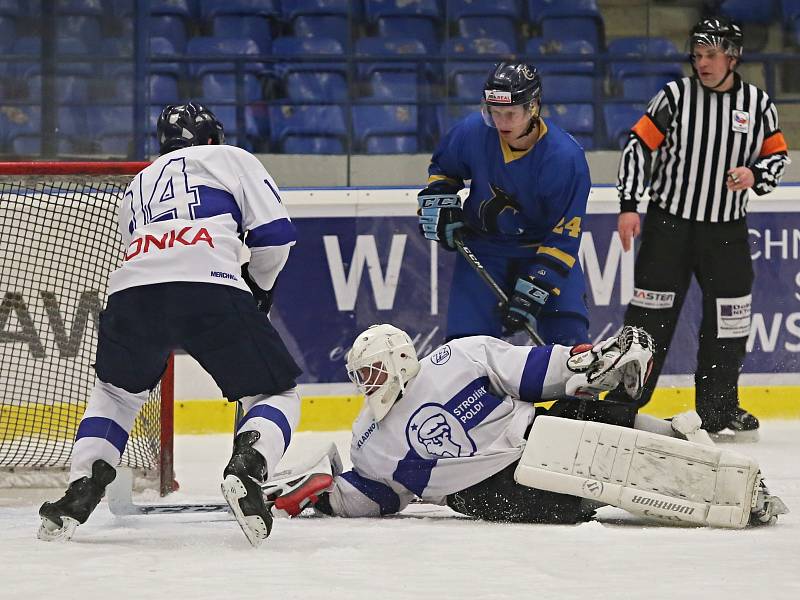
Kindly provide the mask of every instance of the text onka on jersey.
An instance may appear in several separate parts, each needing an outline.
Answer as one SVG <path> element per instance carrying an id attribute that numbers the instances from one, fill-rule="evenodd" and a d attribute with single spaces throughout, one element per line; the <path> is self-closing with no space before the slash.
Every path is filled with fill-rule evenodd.
<path id="1" fill-rule="evenodd" d="M 200 228 L 192 234 L 193 226 L 187 226 L 177 230 L 169 230 L 159 237 L 150 234 L 134 239 L 125 252 L 124 261 L 129 260 L 140 254 L 145 254 L 152 250 L 162 250 L 172 248 L 177 244 L 187 246 L 191 246 L 203 242 L 214 248 L 213 238 L 205 227 Z"/>

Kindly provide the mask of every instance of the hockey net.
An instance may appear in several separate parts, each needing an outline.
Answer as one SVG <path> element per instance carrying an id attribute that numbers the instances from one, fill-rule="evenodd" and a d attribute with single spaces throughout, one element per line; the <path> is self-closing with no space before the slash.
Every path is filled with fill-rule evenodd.
<path id="1" fill-rule="evenodd" d="M 65 485 L 74 437 L 95 381 L 93 365 L 97 342 L 97 318 L 106 300 L 108 275 L 122 263 L 123 247 L 117 224 L 117 211 L 128 182 L 147 163 L 0 163 L 0 487 L 45 487 Z M 172 449 L 173 377 L 171 364 L 137 418 L 120 463 L 136 470 L 138 487 L 158 487 L 163 495 L 173 489 Z"/>

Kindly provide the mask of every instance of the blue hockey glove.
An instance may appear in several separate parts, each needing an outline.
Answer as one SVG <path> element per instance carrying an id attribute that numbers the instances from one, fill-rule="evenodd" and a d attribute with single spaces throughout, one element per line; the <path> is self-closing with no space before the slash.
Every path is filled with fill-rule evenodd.
<path id="1" fill-rule="evenodd" d="M 454 193 L 443 193 L 437 194 L 428 187 L 418 195 L 419 211 L 418 209 L 420 231 L 426 239 L 439 242 L 446 250 L 455 250 L 454 233 L 464 226 L 461 201 L 458 195 Z"/>
<path id="2" fill-rule="evenodd" d="M 273 299 L 273 290 L 266 291 L 259 287 L 250 276 L 248 270 L 249 263 L 242 264 L 241 273 L 243 279 L 250 289 L 256 302 L 258 310 L 266 314 L 269 314 Z"/>
<path id="3" fill-rule="evenodd" d="M 503 325 L 509 334 L 521 330 L 528 321 L 534 328 L 536 324 L 536 318 L 549 298 L 550 292 L 536 283 L 533 277 L 527 276 L 518 278 L 513 293 L 509 299 L 506 311 L 503 320 Z"/>

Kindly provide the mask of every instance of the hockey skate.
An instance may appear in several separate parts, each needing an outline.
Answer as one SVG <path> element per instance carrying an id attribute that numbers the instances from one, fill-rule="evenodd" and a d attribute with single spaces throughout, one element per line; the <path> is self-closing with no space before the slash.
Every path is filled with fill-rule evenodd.
<path id="1" fill-rule="evenodd" d="M 709 433 L 714 441 L 718 442 L 741 442 L 745 443 L 756 442 L 759 440 L 759 431 L 760 424 L 758 418 L 740 407 L 737 407 L 734 416 L 724 425 L 720 429 L 715 431 L 709 430 Z"/>
<path id="2" fill-rule="evenodd" d="M 782 514 L 787 514 L 789 509 L 779 497 L 770 494 L 768 489 L 759 473 L 758 484 L 756 487 L 755 502 L 752 509 L 749 522 L 750 526 L 760 526 L 773 524 L 777 521 L 777 517 Z"/>
<path id="3" fill-rule="evenodd" d="M 42 518 L 37 537 L 43 541 L 67 540 L 71 539 L 77 526 L 84 523 L 103 497 L 106 487 L 115 479 L 116 469 L 103 460 L 97 460 L 92 464 L 92 477 L 83 477 L 71 482 L 64 496 L 56 502 L 46 502 L 39 508 L 39 514 Z"/>
<path id="4" fill-rule="evenodd" d="M 641 395 L 642 389 L 651 369 L 654 346 L 653 341 L 649 334 L 640 328 L 625 325 L 618 335 L 592 346 L 585 344 L 574 347 L 567 362 L 568 369 L 575 373 L 566 383 L 566 395 L 581 397 L 596 397 L 599 393 L 615 389 L 621 383 L 630 397 L 635 400 Z"/>
<path id="5" fill-rule="evenodd" d="M 273 488 L 265 488 L 268 500 L 272 501 L 273 513 L 277 516 L 297 517 L 305 508 L 315 507 L 320 500 L 320 497 L 331 489 L 333 485 L 333 477 L 327 473 L 311 473 Z M 327 514 L 330 512 L 323 509 L 323 513 Z"/>
<path id="6" fill-rule="evenodd" d="M 261 542 L 268 537 L 271 531 L 273 519 L 265 503 L 261 487 L 266 477 L 266 464 L 264 458 L 252 445 L 261 437 L 257 431 L 245 431 L 235 437 L 233 454 L 224 471 L 224 480 L 221 486 L 222 493 L 246 537 L 253 547 L 258 547 Z"/>

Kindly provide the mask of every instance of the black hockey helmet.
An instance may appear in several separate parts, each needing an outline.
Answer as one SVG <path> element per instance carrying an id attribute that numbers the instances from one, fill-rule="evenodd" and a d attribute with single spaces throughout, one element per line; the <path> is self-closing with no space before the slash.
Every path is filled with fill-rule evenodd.
<path id="1" fill-rule="evenodd" d="M 191 101 L 181 105 L 167 105 L 162 111 L 157 122 L 157 135 L 162 155 L 177 149 L 209 143 L 216 145 L 224 143 L 224 129 L 222 125 L 210 109 L 199 103 Z"/>
<path id="2" fill-rule="evenodd" d="M 542 84 L 537 70 L 534 66 L 523 63 L 511 63 L 501 62 L 492 67 L 484 86 L 484 96 L 483 100 L 487 105 L 502 106 L 528 104 L 541 99 Z"/>
<path id="3" fill-rule="evenodd" d="M 700 20 L 692 29 L 690 34 L 689 45 L 690 56 L 693 61 L 693 53 L 695 45 L 715 46 L 721 48 L 726 54 L 732 58 L 740 59 L 743 51 L 743 35 L 741 27 L 726 17 L 712 17 Z"/>

